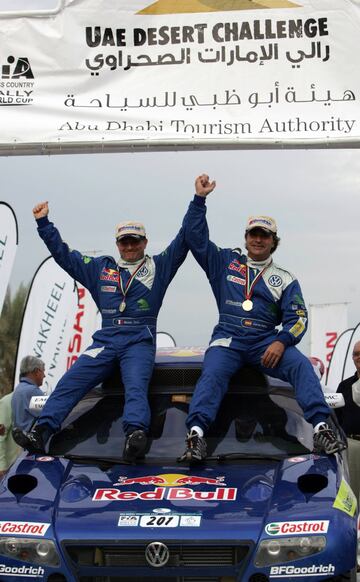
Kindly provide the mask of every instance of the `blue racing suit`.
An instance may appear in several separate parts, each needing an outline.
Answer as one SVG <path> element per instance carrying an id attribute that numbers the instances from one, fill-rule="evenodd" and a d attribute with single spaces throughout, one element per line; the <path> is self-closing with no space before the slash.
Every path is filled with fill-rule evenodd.
<path id="1" fill-rule="evenodd" d="M 259 367 L 265 374 L 290 382 L 295 389 L 297 401 L 303 410 L 305 418 L 314 425 L 327 419 L 331 411 L 325 401 L 319 381 L 309 360 L 295 346 L 302 338 L 307 328 L 307 313 L 299 283 L 292 274 L 273 263 L 271 257 L 263 263 L 252 261 L 238 249 L 221 249 L 210 241 L 206 215 L 205 197 L 195 196 L 184 219 L 185 236 L 193 255 L 205 272 L 213 291 L 219 312 L 219 322 L 214 328 L 209 347 L 205 354 L 202 373 L 191 401 L 187 423 L 188 428 L 199 426 L 206 432 L 216 415 L 231 378 L 244 364 Z M 276 340 L 282 342 L 286 348 L 276 368 L 265 368 L 261 363 L 261 358 L 269 345 Z M 253 310 L 245 311 L 242 306 L 245 299 L 245 282 L 246 264 L 250 265 L 250 283 L 263 267 L 267 267 L 252 290 Z M 281 330 L 276 329 L 281 323 Z"/>
<path id="2" fill-rule="evenodd" d="M 75 250 L 70 250 L 67 244 L 63 242 L 58 230 L 46 216 L 37 220 L 39 233 L 56 262 L 72 277 L 89 290 L 102 316 L 102 328 L 94 333 L 93 342 L 62 377 L 47 401 L 39 418 L 38 425 L 47 424 L 54 433 L 60 428 L 62 422 L 78 401 L 91 389 L 106 377 L 114 364 L 119 363 L 125 391 L 125 403 L 123 417 L 124 432 L 129 435 L 134 429 L 141 429 L 147 432 L 150 424 L 150 412 L 147 395 L 149 382 L 152 374 L 156 348 L 156 320 L 167 288 L 186 257 L 188 249 L 182 228 L 166 250 L 157 256 L 144 256 L 144 264 L 137 272 L 126 294 L 126 307 L 121 313 L 119 309 L 124 297 L 120 288 L 120 276 L 124 290 L 130 277 L 128 269 L 120 267 L 112 256 L 91 257 L 86 256 Z"/>

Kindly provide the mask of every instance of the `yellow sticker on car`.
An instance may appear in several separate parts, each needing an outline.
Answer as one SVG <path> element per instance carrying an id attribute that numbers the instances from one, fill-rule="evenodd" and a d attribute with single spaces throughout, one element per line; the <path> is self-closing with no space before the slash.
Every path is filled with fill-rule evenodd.
<path id="1" fill-rule="evenodd" d="M 353 517 L 355 514 L 357 506 L 357 502 L 356 497 L 349 485 L 343 478 L 340 485 L 338 490 L 337 495 L 334 502 L 333 507 L 338 509 L 348 514 L 349 516 Z"/>

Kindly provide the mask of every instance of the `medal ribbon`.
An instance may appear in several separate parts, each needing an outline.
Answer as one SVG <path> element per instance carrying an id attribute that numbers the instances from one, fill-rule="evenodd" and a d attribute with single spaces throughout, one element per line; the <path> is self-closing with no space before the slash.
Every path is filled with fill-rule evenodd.
<path id="1" fill-rule="evenodd" d="M 246 300 L 250 300 L 252 296 L 255 285 L 256 285 L 263 274 L 269 266 L 270 265 L 268 265 L 261 270 L 254 278 L 252 282 L 250 282 L 250 268 L 247 264 L 246 266 L 245 281 L 245 298 Z"/>
<path id="2" fill-rule="evenodd" d="M 127 293 L 136 275 L 141 268 L 145 263 L 146 261 L 146 256 L 145 258 L 133 273 L 129 278 L 124 289 L 120 271 L 119 273 L 119 284 L 123 297 L 123 301 L 125 300 L 126 296 Z"/>

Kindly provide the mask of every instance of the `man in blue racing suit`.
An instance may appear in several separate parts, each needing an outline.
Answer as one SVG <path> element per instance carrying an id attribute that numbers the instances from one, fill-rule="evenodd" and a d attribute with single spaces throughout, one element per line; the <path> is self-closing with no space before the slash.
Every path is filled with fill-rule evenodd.
<path id="1" fill-rule="evenodd" d="M 123 417 L 124 430 L 127 437 L 123 453 L 124 460 L 132 461 L 143 456 L 147 445 L 147 434 L 150 422 L 150 412 L 147 393 L 153 369 L 156 346 L 156 320 L 167 288 L 180 266 L 187 256 L 188 247 L 185 241 L 183 227 L 163 253 L 152 257 L 145 254 L 147 240 L 144 225 L 136 222 L 125 222 L 117 225 L 115 235 L 120 257 L 117 262 L 112 256 L 90 257 L 69 249 L 52 222 L 48 220 L 48 202 L 37 204 L 33 210 L 39 233 L 56 262 L 71 276 L 89 290 L 102 316 L 102 328 L 93 335 L 93 342 L 64 375 L 47 401 L 36 425 L 27 433 L 15 428 L 13 432 L 14 438 L 21 446 L 34 453 L 44 452 L 44 446 L 51 434 L 59 430 L 64 419 L 81 398 L 108 375 L 114 363 L 119 362 L 125 393 L 125 403 Z"/>
<path id="2" fill-rule="evenodd" d="M 314 449 L 330 454 L 342 449 L 344 444 L 338 442 L 334 432 L 326 422 L 331 411 L 325 401 L 319 381 L 310 362 L 295 346 L 302 339 L 307 327 L 307 313 L 299 283 L 293 275 L 273 262 L 272 255 L 279 243 L 276 224 L 272 218 L 265 216 L 250 217 L 247 223 L 245 235 L 246 256 L 240 249 L 221 249 L 209 240 L 209 233 L 206 218 L 206 197 L 215 187 L 215 182 L 210 182 L 208 175 L 204 174 L 195 180 L 196 194 L 184 219 L 185 237 L 195 258 L 207 275 L 214 294 L 219 312 L 219 322 L 215 327 L 204 360 L 202 373 L 191 401 L 187 422 L 188 434 L 186 440 L 186 449 L 179 461 L 200 462 L 206 457 L 206 442 L 204 435 L 215 418 L 232 376 L 245 364 L 259 367 L 265 374 L 288 381 L 294 386 L 297 400 L 304 412 L 305 419 L 314 425 Z M 281 330 L 276 329 L 281 323 Z"/>

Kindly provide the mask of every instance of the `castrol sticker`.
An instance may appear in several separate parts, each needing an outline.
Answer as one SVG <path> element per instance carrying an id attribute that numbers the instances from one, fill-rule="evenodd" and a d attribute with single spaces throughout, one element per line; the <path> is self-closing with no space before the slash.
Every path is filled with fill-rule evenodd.
<path id="1" fill-rule="evenodd" d="M 268 535 L 273 536 L 305 534 L 318 534 L 327 533 L 329 524 L 329 520 L 309 520 L 307 521 L 299 521 L 277 522 L 270 523 L 265 526 L 265 531 Z"/>
<path id="2" fill-rule="evenodd" d="M 22 535 L 24 534 L 29 535 L 40 536 L 44 536 L 47 530 L 50 526 L 50 524 L 46 523 L 19 521 L 0 521 L 0 534 Z"/>

